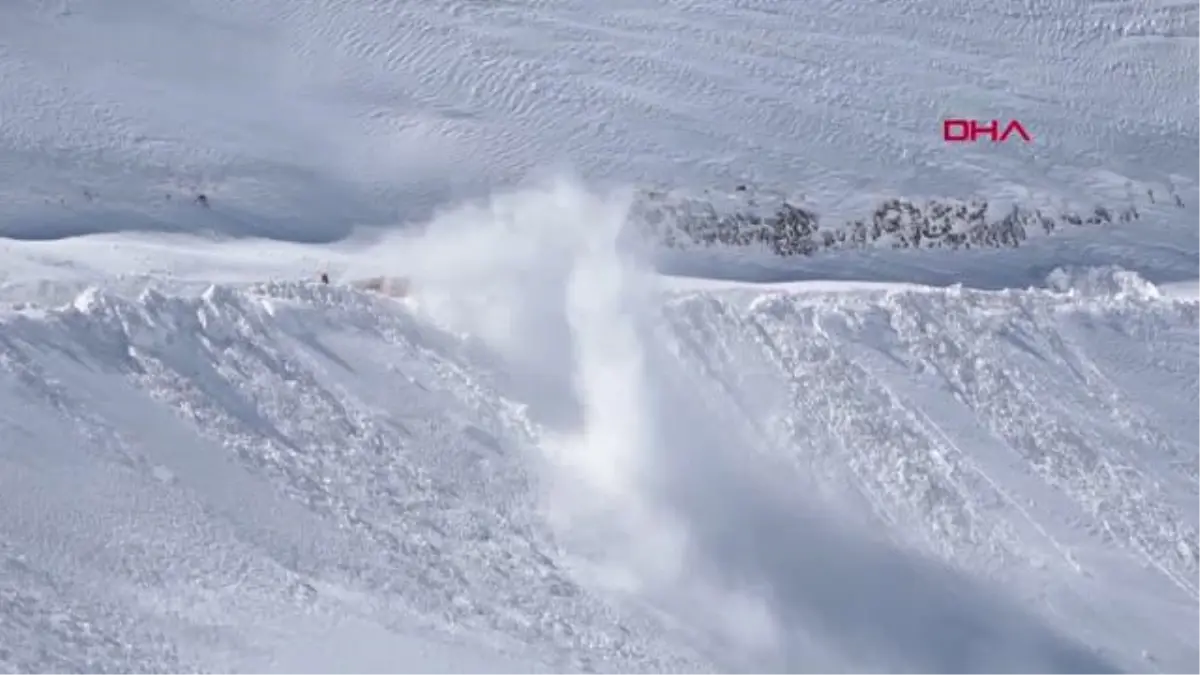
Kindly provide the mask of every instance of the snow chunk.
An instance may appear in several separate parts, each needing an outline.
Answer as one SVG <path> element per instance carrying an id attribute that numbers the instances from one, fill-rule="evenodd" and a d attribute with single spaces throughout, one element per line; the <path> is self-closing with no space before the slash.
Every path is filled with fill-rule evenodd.
<path id="1" fill-rule="evenodd" d="M 1057 268 L 1047 276 L 1046 281 L 1048 287 L 1056 291 L 1078 296 L 1110 296 L 1118 298 L 1156 299 L 1161 298 L 1162 294 L 1157 287 L 1135 272 L 1115 266 L 1105 266 L 1096 268 Z"/>

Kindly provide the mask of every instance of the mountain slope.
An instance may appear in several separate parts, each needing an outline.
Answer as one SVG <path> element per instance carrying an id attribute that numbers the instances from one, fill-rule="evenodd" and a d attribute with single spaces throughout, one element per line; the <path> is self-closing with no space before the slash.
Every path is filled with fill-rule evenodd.
<path id="1" fill-rule="evenodd" d="M 538 1 L 515 3 L 234 0 L 10 0 L 0 10 L 0 671 L 320 671 L 1189 671 L 1198 662 L 1197 311 L 1197 8 L 1170 0 L 1001 2 Z M 634 196 L 664 185 L 704 196 L 781 194 L 835 222 L 866 217 L 882 197 L 972 199 L 1047 211 L 1138 210 L 1141 219 L 1041 237 L 1013 250 L 843 251 L 797 261 L 722 249 L 670 252 L 638 240 Z M 944 144 L 940 121 L 953 116 L 1021 120 L 1033 143 Z M 346 282 L 381 274 L 408 277 L 414 293 L 402 302 L 361 292 Z"/>
<path id="2" fill-rule="evenodd" d="M 1115 209 L 1153 192 L 1193 195 L 1197 188 L 1197 12 L 1192 6 L 1173 2 L 919 2 L 717 3 L 668 1 L 595 4 L 578 0 L 512 3 L 319 1 L 300 6 L 279 0 L 64 0 L 54 3 L 19 0 L 1 8 L 0 181 L 5 209 L 0 231 L 24 238 L 131 229 L 263 234 L 289 240 L 324 241 L 341 237 L 353 227 L 424 219 L 429 209 L 520 180 L 530 172 L 566 164 L 591 180 L 731 188 L 749 182 L 803 193 L 818 211 L 836 220 L 863 217 L 880 195 L 972 197 L 1090 209 L 1096 202 Z M 945 144 L 940 123 L 947 117 L 1019 119 L 1036 139 L 1031 143 Z M 212 208 L 196 208 L 193 199 L 206 194 Z"/>
<path id="3" fill-rule="evenodd" d="M 368 296 L 284 285 L 249 294 L 215 288 L 199 299 L 148 294 L 135 303 L 88 291 L 69 309 L 43 317 L 18 314 L 5 317 L 5 528 L 10 560 L 21 560 L 20 567 L 113 605 L 119 621 L 158 627 L 159 640 L 192 648 L 191 661 L 149 660 L 101 664 L 107 669 L 221 667 L 201 649 L 214 645 L 252 653 L 273 645 L 271 633 L 301 619 L 309 603 L 352 616 L 390 608 L 383 626 L 412 613 L 462 627 L 506 631 L 528 645 L 585 654 L 566 645 L 575 640 L 596 641 L 588 625 L 604 625 L 603 607 L 595 608 L 546 554 L 527 504 L 533 498 L 514 439 L 492 436 L 504 403 L 463 388 L 480 384 L 462 372 L 453 342 Z M 6 664 L 41 669 L 52 663 L 77 670 L 84 639 L 67 633 L 56 661 L 18 660 Z M 329 663 L 340 670 L 353 665 L 352 642 L 344 643 Z M 5 634 L 5 643 L 40 650 L 41 639 Z M 61 609 L 51 599 L 29 618 L 50 621 Z M 567 659 L 559 667 L 579 668 Z"/>
<path id="4" fill-rule="evenodd" d="M 504 295 L 510 317 L 536 309 L 539 329 L 513 344 L 478 326 L 462 338 L 444 330 L 480 316 L 450 311 L 433 280 L 415 307 L 347 289 L 284 283 L 129 298 L 89 289 L 63 310 L 11 309 L 3 319 L 5 580 L 30 610 L 26 632 L 68 617 L 118 628 L 137 651 L 106 655 L 104 637 L 58 628 L 58 643 L 39 656 L 9 650 L 8 666 L 81 668 L 88 653 L 106 668 L 253 667 L 294 659 L 295 634 L 334 612 L 407 635 L 417 625 L 463 633 L 530 669 L 885 668 L 937 670 L 1181 668 L 1196 658 L 1196 568 L 1196 303 L 1165 298 L 1137 278 L 1112 272 L 1058 280 L 1066 291 L 664 289 L 638 300 L 638 274 L 613 268 L 600 248 L 568 265 L 567 296 L 557 310 L 538 295 Z M 558 335 L 569 343 L 561 368 L 530 369 L 519 350 Z M 336 650 L 330 668 L 355 663 Z M 703 650 L 698 634 L 727 648 Z"/>

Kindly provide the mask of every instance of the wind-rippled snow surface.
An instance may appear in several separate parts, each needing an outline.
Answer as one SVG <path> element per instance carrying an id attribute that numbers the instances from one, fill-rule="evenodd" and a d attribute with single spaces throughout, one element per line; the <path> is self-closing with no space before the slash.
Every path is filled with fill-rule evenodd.
<path id="1" fill-rule="evenodd" d="M 986 197 L 1033 206 L 1118 209 L 1148 193 L 1196 193 L 1197 9 L 1175 0 L 1125 2 L 980 0 L 809 1 L 610 0 L 601 7 L 588 0 L 379 2 L 254 0 L 13 0 L 0 7 L 0 233 L 38 239 L 122 229 L 217 232 L 310 241 L 338 239 L 357 225 L 423 219 L 432 208 L 522 180 L 528 172 L 565 164 L 594 179 L 729 190 L 744 182 L 799 193 L 832 223 L 866 217 L 882 197 Z M 946 117 L 1018 119 L 1037 142 L 946 144 L 940 131 Z M 198 192 L 211 198 L 212 210 L 191 208 Z"/>

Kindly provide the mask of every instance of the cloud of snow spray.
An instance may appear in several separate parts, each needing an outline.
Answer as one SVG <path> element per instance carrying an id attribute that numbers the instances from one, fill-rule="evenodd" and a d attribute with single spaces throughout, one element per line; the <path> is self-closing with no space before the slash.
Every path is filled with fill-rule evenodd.
<path id="1" fill-rule="evenodd" d="M 487 346 L 505 362 L 514 398 L 528 405 L 528 416 L 540 425 L 540 444 L 552 466 L 548 515 L 597 581 L 632 594 L 669 592 L 685 579 L 686 527 L 659 503 L 654 492 L 657 448 L 663 441 L 656 425 L 655 369 L 647 349 L 658 311 L 653 278 L 619 242 L 631 196 L 627 193 L 594 194 L 567 180 L 557 180 L 536 189 L 497 196 L 485 204 L 468 206 L 440 215 L 421 237 L 398 247 L 387 244 L 388 260 L 376 259 L 377 269 L 357 273 L 384 273 L 401 269 L 413 279 L 421 309 L 441 324 Z M 734 610 L 739 600 L 708 589 L 703 596 L 717 595 L 710 613 L 719 623 L 756 641 L 771 633 L 769 621 Z M 695 585 L 688 593 L 702 594 Z"/>
<path id="2" fill-rule="evenodd" d="M 458 209 L 435 220 L 424 236 L 405 245 L 403 259 L 384 262 L 412 276 L 422 309 L 444 325 L 481 342 L 502 359 L 512 376 L 512 396 L 528 405 L 528 418 L 541 425 L 541 444 L 554 468 L 550 512 L 567 542 L 587 560 L 594 579 L 663 606 L 706 635 L 716 661 L 726 668 L 798 670 L 860 668 L 938 671 L 1001 670 L 1107 670 L 1105 665 L 1062 641 L 1028 617 L 950 571 L 854 533 L 796 495 L 797 483 L 782 481 L 760 462 L 742 421 L 698 394 L 706 384 L 683 370 L 680 359 L 669 352 L 652 281 L 617 244 L 628 204 L 627 195 L 595 195 L 566 180 L 542 188 L 496 197 L 489 204 Z"/>
<path id="3" fill-rule="evenodd" d="M 648 305 L 644 299 L 650 288 L 633 283 L 647 280 L 619 255 L 614 244 L 626 214 L 627 194 L 592 195 L 569 180 L 557 180 L 537 189 L 496 196 L 487 203 L 460 208 L 438 217 L 421 237 L 404 246 L 403 260 L 386 263 L 403 269 L 413 280 L 422 310 L 445 326 L 483 344 L 503 360 L 517 398 L 528 405 L 529 416 L 541 425 L 554 459 L 576 481 L 585 480 L 596 499 L 595 504 L 620 503 L 624 511 L 636 498 L 637 463 L 646 451 L 646 404 L 642 400 L 644 359 L 636 314 Z"/>

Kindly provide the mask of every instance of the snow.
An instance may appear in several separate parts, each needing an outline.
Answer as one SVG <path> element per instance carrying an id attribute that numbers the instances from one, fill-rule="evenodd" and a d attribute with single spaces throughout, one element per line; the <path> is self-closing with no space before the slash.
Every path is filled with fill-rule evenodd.
<path id="1" fill-rule="evenodd" d="M 603 11 L 584 1 L 372 3 L 329 0 L 298 6 L 278 0 L 216 0 L 149 3 L 144 0 L 19 0 L 0 9 L 5 55 L 0 67 L 0 139 L 5 233 L 35 238 L 132 228 L 266 234 L 288 239 L 329 240 L 355 227 L 422 218 L 429 209 L 521 180 L 528 172 L 566 164 L 595 180 L 646 181 L 730 189 L 737 183 L 769 184 L 803 192 L 823 214 L 858 216 L 881 194 L 973 196 L 1058 202 L 1123 202 L 1151 187 L 1159 194 L 1195 191 L 1197 10 L 1188 3 L 992 2 L 740 2 L 734 4 L 670 0 L 607 2 Z M 940 136 L 942 118 L 1018 118 L 1036 139 L 1034 144 L 946 145 Z M 201 191 L 212 199 L 213 211 L 195 210 L 190 199 Z"/>
<path id="2" fill-rule="evenodd" d="M 20 1 L 0 5 L 0 580 L 0 670 L 353 672 L 734 671 L 1190 671 L 1200 660 L 1200 476 L 1196 6 L 1172 2 L 636 2 L 410 3 L 96 0 Z M 725 250 L 675 252 L 629 245 L 624 236 L 637 190 L 657 182 L 725 192 L 744 182 L 798 194 L 825 217 L 860 217 L 881 195 L 971 197 L 1073 208 L 1137 204 L 1136 224 L 1075 231 L 1007 250 L 856 251 L 787 261 Z M 1036 137 L 1033 144 L 945 146 L 941 117 L 1019 118 Z M 410 277 L 411 297 L 387 298 L 341 283 L 380 274 Z"/>

